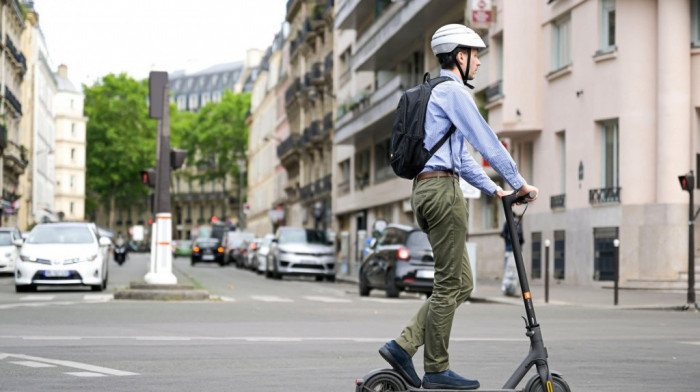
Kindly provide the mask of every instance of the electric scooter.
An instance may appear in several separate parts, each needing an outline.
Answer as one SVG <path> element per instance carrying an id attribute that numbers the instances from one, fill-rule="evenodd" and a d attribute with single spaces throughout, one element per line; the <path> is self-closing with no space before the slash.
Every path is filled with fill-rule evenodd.
<path id="1" fill-rule="evenodd" d="M 536 319 L 532 300 L 519 242 L 513 240 L 513 250 L 527 317 L 525 321 L 526 327 L 526 335 L 530 340 L 530 350 L 526 357 L 505 383 L 502 388 L 493 390 L 478 389 L 483 392 L 572 392 L 562 375 L 549 369 L 547 349 L 544 344 L 539 324 Z M 418 392 L 427 390 L 413 387 L 396 371 L 392 369 L 376 369 L 356 381 L 356 392 L 377 391 Z M 502 197 L 506 220 L 509 228 L 511 238 L 518 238 L 512 208 L 513 204 L 527 204 L 526 198 L 533 198 L 537 195 L 533 191 L 529 195 L 516 198 L 515 193 Z M 523 389 L 515 389 L 534 365 L 538 372 L 528 381 Z M 439 392 L 451 392 L 455 390 L 430 389 L 430 391 Z"/>

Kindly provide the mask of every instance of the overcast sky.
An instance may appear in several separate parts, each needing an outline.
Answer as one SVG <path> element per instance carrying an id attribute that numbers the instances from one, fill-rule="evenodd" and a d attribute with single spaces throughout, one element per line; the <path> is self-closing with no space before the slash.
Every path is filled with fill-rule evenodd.
<path id="1" fill-rule="evenodd" d="M 180 69 L 195 71 L 219 63 L 244 60 L 247 48 L 256 48 L 264 50 L 272 43 L 274 36 L 280 29 L 286 15 L 286 0 L 40 0 L 35 0 L 34 7 L 39 15 L 39 24 L 45 36 L 53 65 L 67 64 L 70 77 L 77 87 L 84 83 L 90 85 L 96 80 L 109 73 L 127 72 L 130 76 L 140 79 L 146 78 L 151 70 L 173 71 Z"/>

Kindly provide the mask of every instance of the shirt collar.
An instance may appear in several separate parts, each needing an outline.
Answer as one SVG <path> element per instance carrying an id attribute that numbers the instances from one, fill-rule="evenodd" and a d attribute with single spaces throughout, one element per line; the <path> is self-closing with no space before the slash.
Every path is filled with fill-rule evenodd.
<path id="1" fill-rule="evenodd" d="M 457 75 L 450 71 L 449 70 L 441 69 L 440 74 L 440 76 L 447 76 L 460 83 L 463 83 Z"/>

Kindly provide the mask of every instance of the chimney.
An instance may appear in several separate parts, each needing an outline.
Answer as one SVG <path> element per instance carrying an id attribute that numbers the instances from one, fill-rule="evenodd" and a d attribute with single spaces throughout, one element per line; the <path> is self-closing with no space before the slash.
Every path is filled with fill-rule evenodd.
<path id="1" fill-rule="evenodd" d="M 63 78 L 66 79 L 68 78 L 68 72 L 67 67 L 65 64 L 61 64 L 58 68 L 58 75 Z"/>

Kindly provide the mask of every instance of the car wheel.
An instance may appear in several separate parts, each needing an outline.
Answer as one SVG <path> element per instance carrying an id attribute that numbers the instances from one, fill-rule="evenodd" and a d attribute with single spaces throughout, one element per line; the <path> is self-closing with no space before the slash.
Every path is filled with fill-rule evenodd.
<path id="1" fill-rule="evenodd" d="M 334 275 L 332 276 L 326 276 L 326 281 L 331 282 L 335 282 L 336 278 Z"/>
<path id="2" fill-rule="evenodd" d="M 95 292 L 99 292 L 103 291 L 103 283 L 96 285 L 91 285 L 91 290 Z"/>
<path id="3" fill-rule="evenodd" d="M 397 298 L 399 295 L 399 289 L 396 284 L 394 272 L 392 270 L 388 270 L 385 279 L 386 293 L 386 297 L 391 298 Z"/>
<path id="4" fill-rule="evenodd" d="M 360 296 L 369 296 L 371 289 L 368 283 L 367 278 L 364 273 L 362 269 L 360 272 L 359 279 L 359 292 Z"/>
<path id="5" fill-rule="evenodd" d="M 196 262 L 194 259 L 191 259 L 191 266 L 195 266 Z"/>
<path id="6" fill-rule="evenodd" d="M 278 271 L 277 262 L 273 260 L 273 271 L 272 275 L 273 279 L 280 280 L 282 279 L 282 274 L 279 272 Z"/>
<path id="7" fill-rule="evenodd" d="M 318 283 L 319 282 L 324 280 L 324 277 L 321 275 L 317 275 L 316 277 L 315 275 L 315 279 Z"/>

